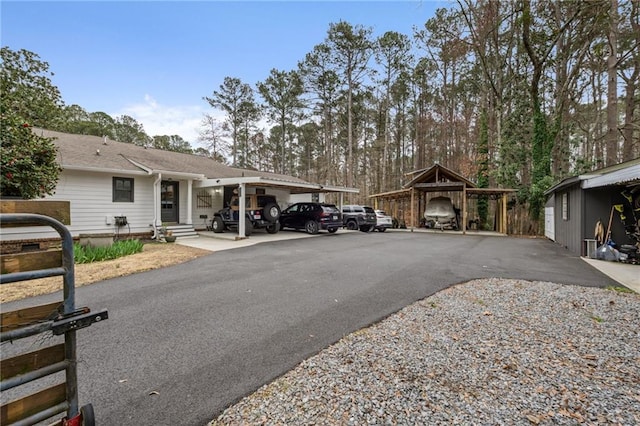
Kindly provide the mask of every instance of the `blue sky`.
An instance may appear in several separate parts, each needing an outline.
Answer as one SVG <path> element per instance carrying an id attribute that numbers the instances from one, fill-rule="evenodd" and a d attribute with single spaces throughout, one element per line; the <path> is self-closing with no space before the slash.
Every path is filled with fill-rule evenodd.
<path id="1" fill-rule="evenodd" d="M 1 44 L 14 50 L 25 49 L 37 53 L 55 74 L 51 81 L 60 89 L 65 104 L 78 104 L 89 112 L 103 111 L 114 117 L 127 114 L 139 121 L 149 135 L 178 134 L 197 147 L 197 134 L 203 113 L 215 113 L 202 98 L 217 90 L 226 76 L 236 77 L 253 86 L 267 78 L 271 69 L 292 70 L 318 44 L 325 40 L 329 24 L 341 21 L 372 27 L 375 37 L 387 31 L 397 31 L 411 36 L 414 26 L 422 27 L 438 7 L 449 7 L 448 1 L 166 1 L 2 1 L 0 6 L 1 26 Z"/>

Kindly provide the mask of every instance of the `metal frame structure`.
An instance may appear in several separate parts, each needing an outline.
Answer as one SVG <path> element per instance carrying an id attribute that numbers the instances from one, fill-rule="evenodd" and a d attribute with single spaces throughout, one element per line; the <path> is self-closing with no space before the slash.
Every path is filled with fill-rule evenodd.
<path id="1" fill-rule="evenodd" d="M 60 345 L 2 360 L 2 368 L 19 365 L 14 374 L 4 371 L 0 387 L 2 392 L 61 371 L 65 371 L 64 395 L 66 400 L 60 402 L 55 397 L 50 406 L 42 406 L 43 392 L 62 393 L 61 384 L 53 388 L 29 396 L 22 400 L 10 402 L 2 407 L 2 424 L 8 421 L 14 425 L 32 425 L 52 417 L 66 410 L 66 417 L 58 424 L 74 426 L 94 424 L 92 404 L 79 408 L 78 396 L 77 375 L 76 330 L 87 327 L 94 323 L 108 318 L 108 312 L 104 310 L 92 314 L 88 308 L 77 309 L 75 305 L 75 283 L 73 241 L 72 237 L 65 225 L 53 218 L 37 214 L 0 214 L 0 224 L 43 225 L 52 227 L 60 234 L 62 242 L 62 266 L 30 271 L 21 271 L 0 275 L 0 285 L 48 277 L 63 276 L 63 302 L 46 305 L 2 314 L 2 330 L 0 334 L 0 342 L 14 341 L 43 333 L 51 332 L 55 335 L 64 335 L 64 348 Z M 13 315 L 25 319 L 13 325 L 6 325 L 4 320 Z M 39 359 L 52 358 L 51 362 L 43 366 Z M 55 351 L 61 352 L 54 356 Z"/>

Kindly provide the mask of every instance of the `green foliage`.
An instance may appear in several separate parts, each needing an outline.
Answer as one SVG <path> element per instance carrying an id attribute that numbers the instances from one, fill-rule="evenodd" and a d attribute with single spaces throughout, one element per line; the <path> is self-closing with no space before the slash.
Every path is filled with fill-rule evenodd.
<path id="1" fill-rule="evenodd" d="M 14 117 L 19 121 L 33 126 L 45 128 L 54 128 L 56 123 L 61 119 L 63 102 L 58 88 L 51 83 L 50 76 L 54 75 L 49 70 L 49 63 L 40 60 L 38 54 L 22 49 L 14 52 L 8 47 L 3 47 L 0 51 L 0 58 L 2 62 L 0 68 L 0 87 L 3 121 L 6 116 Z"/>
<path id="2" fill-rule="evenodd" d="M 608 286 L 604 289 L 621 293 L 634 293 L 634 291 L 626 287 L 620 286 Z"/>
<path id="3" fill-rule="evenodd" d="M 59 113 L 60 95 L 56 87 L 52 85 L 48 77 L 48 63 L 40 61 L 36 54 L 23 50 L 15 52 L 4 46 L 1 50 L 2 65 L 0 71 L 0 84 L 2 96 L 0 98 L 0 194 L 4 197 L 8 196 L 29 199 L 42 197 L 54 193 L 60 171 L 56 160 L 57 150 L 51 139 L 39 136 L 30 129 L 33 124 L 42 126 L 52 122 Z"/>
<path id="4" fill-rule="evenodd" d="M 529 202 L 531 219 L 534 221 L 540 220 L 543 209 L 546 199 L 544 193 L 554 184 L 554 180 L 552 176 L 548 175 L 538 181 L 533 183 L 532 183 L 529 195 Z"/>
<path id="5" fill-rule="evenodd" d="M 489 173 L 488 152 L 489 139 L 488 134 L 488 123 L 486 110 L 483 110 L 480 120 L 480 136 L 478 146 L 478 168 L 477 183 L 479 188 L 487 188 L 489 183 L 488 174 Z M 479 196 L 477 206 L 481 229 L 483 228 L 487 222 L 488 210 L 488 196 Z"/>
<path id="6" fill-rule="evenodd" d="M 2 113 L 0 121 L 2 130 L 0 137 L 0 194 L 4 197 L 19 197 L 25 199 L 39 198 L 54 193 L 61 168 L 56 161 L 57 149 L 50 138 L 38 137 L 28 125 L 21 123 L 19 119 Z"/>
<path id="7" fill-rule="evenodd" d="M 211 107 L 223 110 L 227 116 L 224 124 L 224 128 L 229 131 L 229 135 L 232 140 L 231 152 L 232 160 L 232 165 L 238 166 L 238 155 L 241 142 L 242 129 L 253 124 L 259 119 L 258 109 L 255 102 L 253 90 L 250 85 L 242 82 L 239 78 L 229 77 L 225 77 L 223 83 L 219 86 L 219 90 L 213 92 L 212 97 L 204 97 Z"/>
<path id="8" fill-rule="evenodd" d="M 110 247 L 96 247 L 82 246 L 79 244 L 74 244 L 74 259 L 75 263 L 80 264 L 115 259 L 137 253 L 142 252 L 143 248 L 143 243 L 138 240 L 121 240 L 114 242 Z"/>

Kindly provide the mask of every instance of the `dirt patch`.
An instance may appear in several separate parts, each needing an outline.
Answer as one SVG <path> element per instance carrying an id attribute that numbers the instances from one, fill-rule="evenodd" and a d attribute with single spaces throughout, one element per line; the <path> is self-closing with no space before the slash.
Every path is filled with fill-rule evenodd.
<path id="1" fill-rule="evenodd" d="M 75 265 L 75 283 L 77 287 L 108 279 L 160 268 L 185 262 L 212 253 L 211 251 L 175 244 L 148 243 L 144 245 L 143 252 L 113 260 Z M 7 302 L 62 290 L 64 279 L 60 276 L 8 284 L 0 285 L 0 302 Z"/>

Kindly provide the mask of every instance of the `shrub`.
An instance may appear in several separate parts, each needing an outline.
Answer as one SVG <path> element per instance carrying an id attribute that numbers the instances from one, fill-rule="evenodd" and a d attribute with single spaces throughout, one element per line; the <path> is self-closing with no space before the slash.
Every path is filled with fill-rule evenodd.
<path id="1" fill-rule="evenodd" d="M 141 252 L 143 248 L 143 243 L 138 240 L 122 240 L 114 242 L 111 247 L 98 247 L 82 246 L 79 244 L 74 244 L 74 260 L 76 264 L 88 263 L 114 259 Z"/>

